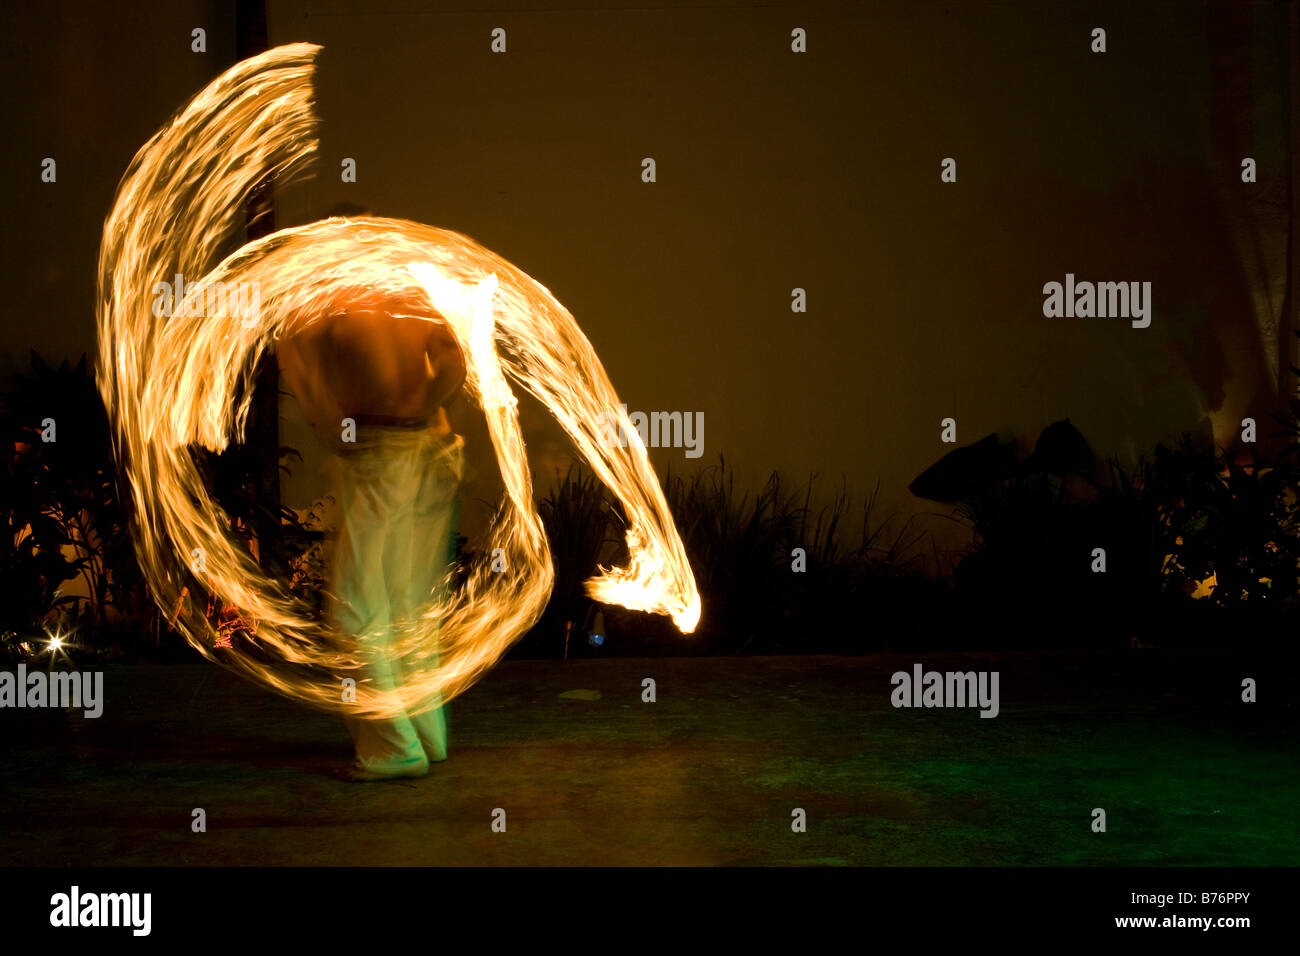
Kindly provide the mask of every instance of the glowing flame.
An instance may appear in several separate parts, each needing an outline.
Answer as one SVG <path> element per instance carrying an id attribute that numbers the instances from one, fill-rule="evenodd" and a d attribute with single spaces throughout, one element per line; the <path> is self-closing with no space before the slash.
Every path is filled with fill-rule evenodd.
<path id="1" fill-rule="evenodd" d="M 99 386 L 113 424 L 115 450 L 130 498 L 136 552 L 154 599 L 199 652 L 279 692 L 322 708 L 378 718 L 420 712 L 465 690 L 538 619 L 549 597 L 554 573 L 543 526 L 536 511 L 511 380 L 539 398 L 570 436 L 585 460 L 626 507 L 629 566 L 603 570 L 586 587 L 598 601 L 669 615 L 684 634 L 695 629 L 701 604 L 683 548 L 642 443 L 608 447 L 599 425 L 609 415 L 636 436 L 594 351 L 568 311 L 540 283 L 463 235 L 408 221 L 381 218 L 331 219 L 279 231 L 217 259 L 239 227 L 250 192 L 266 178 L 295 176 L 317 149 L 311 83 L 318 46 L 293 43 L 240 63 L 209 85 L 140 150 L 126 173 L 104 228 L 99 267 Z M 420 297 L 454 335 L 467 361 L 466 392 L 482 406 L 503 479 L 506 496 L 490 531 L 491 545 L 506 555 L 505 572 L 478 565 L 444 604 L 430 604 L 395 636 L 394 651 L 408 679 L 397 691 L 379 692 L 363 681 L 357 639 L 312 619 L 282 583 L 264 577 L 205 489 L 189 450 L 195 444 L 217 452 L 244 435 L 258 359 L 280 336 L 296 334 L 328 314 L 330 305 L 370 292 Z M 256 635 L 234 643 L 229 629 L 201 614 L 173 614 L 195 580 Z M 202 276 L 167 317 L 154 314 L 154 285 L 175 275 Z M 257 291 L 252 297 L 212 296 L 211 291 L 242 286 Z M 342 703 L 341 680 L 356 678 L 356 703 Z"/>

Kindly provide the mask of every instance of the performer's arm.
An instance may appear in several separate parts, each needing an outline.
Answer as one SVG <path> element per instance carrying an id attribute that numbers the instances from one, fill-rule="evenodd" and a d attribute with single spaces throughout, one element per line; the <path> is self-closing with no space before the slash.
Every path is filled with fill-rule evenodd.
<path id="1" fill-rule="evenodd" d="M 336 450 L 341 445 L 341 426 L 343 412 L 331 390 L 325 387 L 322 362 L 326 331 L 323 322 L 305 331 L 285 336 L 277 345 L 276 355 L 282 375 L 298 402 L 305 416 L 325 445 Z"/>
<path id="2" fill-rule="evenodd" d="M 433 322 L 426 347 L 426 364 L 430 379 L 430 397 L 438 407 L 445 406 L 462 386 L 466 377 L 466 368 L 463 355 L 454 336 L 444 323 Z"/>

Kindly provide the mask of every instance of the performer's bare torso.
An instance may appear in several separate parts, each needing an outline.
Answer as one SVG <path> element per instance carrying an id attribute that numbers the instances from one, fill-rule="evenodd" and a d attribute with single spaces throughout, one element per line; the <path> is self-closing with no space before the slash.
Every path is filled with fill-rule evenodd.
<path id="1" fill-rule="evenodd" d="M 289 330 L 277 349 L 282 374 L 308 417 L 325 436 L 337 430 L 344 418 L 366 421 L 426 420 L 430 429 L 442 435 L 451 431 L 445 408 L 465 379 L 465 366 L 455 339 L 437 314 L 417 298 L 372 294 L 351 299 L 343 308 L 299 331 Z"/>

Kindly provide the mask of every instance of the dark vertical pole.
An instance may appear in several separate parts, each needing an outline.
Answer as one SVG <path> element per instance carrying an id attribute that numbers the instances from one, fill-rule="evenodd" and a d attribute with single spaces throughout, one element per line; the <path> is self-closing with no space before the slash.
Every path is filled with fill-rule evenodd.
<path id="1" fill-rule="evenodd" d="M 1300 395 L 1300 384 L 1289 374 L 1289 368 L 1298 364 L 1296 334 L 1300 327 L 1297 317 L 1297 290 L 1300 286 L 1300 254 L 1296 241 L 1296 206 L 1300 198 L 1300 165 L 1297 161 L 1297 152 L 1300 148 L 1300 124 L 1296 123 L 1295 110 L 1300 107 L 1300 7 L 1292 3 L 1286 5 L 1285 41 L 1284 61 L 1286 88 L 1283 98 L 1285 114 L 1287 145 L 1286 232 L 1286 262 L 1287 274 L 1279 333 L 1282 343 L 1280 379 L 1290 385 L 1290 389 L 1280 388 L 1278 393 L 1286 399 Z"/>
<path id="2" fill-rule="evenodd" d="M 278 366 L 273 355 L 265 354 L 257 370 L 248 431 L 248 441 L 254 453 L 254 481 L 256 500 L 261 506 L 254 520 L 259 562 L 264 570 L 278 577 L 287 572 L 287 558 L 282 543 L 280 512 L 281 506 L 279 475 L 279 397 Z M 237 57 L 242 60 L 266 51 L 269 47 L 265 0 L 238 0 L 236 11 Z M 247 237 L 250 241 L 269 234 L 276 229 L 273 184 L 267 179 L 254 190 L 247 207 Z"/>

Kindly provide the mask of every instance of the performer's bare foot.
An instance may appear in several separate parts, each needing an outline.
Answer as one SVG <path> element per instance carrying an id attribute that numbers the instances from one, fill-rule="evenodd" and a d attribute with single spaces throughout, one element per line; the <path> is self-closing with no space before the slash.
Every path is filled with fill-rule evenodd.
<path id="1" fill-rule="evenodd" d="M 353 782 L 371 782 L 421 777 L 427 775 L 429 768 L 428 760 L 402 767 L 380 770 L 369 769 L 355 764 L 337 771 L 336 775 L 345 780 Z"/>

